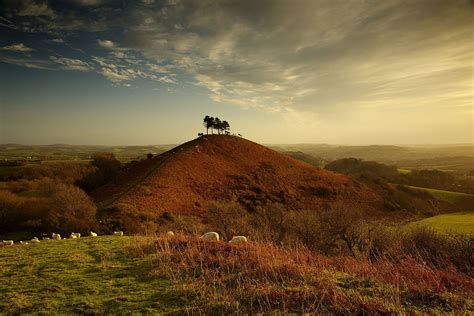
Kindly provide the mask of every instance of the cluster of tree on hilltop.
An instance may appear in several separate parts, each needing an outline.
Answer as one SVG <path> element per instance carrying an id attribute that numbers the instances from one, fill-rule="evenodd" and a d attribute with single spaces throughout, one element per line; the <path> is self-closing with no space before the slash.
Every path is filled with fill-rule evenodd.
<path id="1" fill-rule="evenodd" d="M 230 126 L 228 122 L 224 120 L 225 121 L 221 121 L 218 117 L 211 117 L 207 115 L 206 115 L 203 120 L 203 124 L 206 129 L 206 134 L 209 134 L 209 130 L 210 128 L 212 135 L 214 132 L 216 129 L 218 134 L 229 134 Z"/>

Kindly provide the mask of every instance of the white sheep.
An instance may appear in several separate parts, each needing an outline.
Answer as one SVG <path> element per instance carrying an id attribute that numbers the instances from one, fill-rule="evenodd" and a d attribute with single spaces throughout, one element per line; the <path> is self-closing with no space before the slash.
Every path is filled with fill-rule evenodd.
<path id="1" fill-rule="evenodd" d="M 30 240 L 30 242 L 34 243 L 38 243 L 41 241 L 36 237 L 34 237 L 34 238 Z"/>
<path id="2" fill-rule="evenodd" d="M 97 237 L 98 236 L 97 233 L 91 231 L 90 234 L 91 237 Z"/>
<path id="3" fill-rule="evenodd" d="M 229 242 L 230 245 L 235 244 L 246 243 L 248 242 L 247 237 L 243 236 L 233 236 L 233 237 Z"/>
<path id="4" fill-rule="evenodd" d="M 60 234 L 52 233 L 52 239 L 55 240 L 61 240 L 61 235 Z"/>
<path id="5" fill-rule="evenodd" d="M 19 243 L 21 244 L 28 245 L 28 242 L 26 241 L 20 241 Z"/>
<path id="6" fill-rule="evenodd" d="M 0 246 L 13 246 L 14 243 L 13 240 L 2 240 L 4 241 L 0 243 Z"/>
<path id="7" fill-rule="evenodd" d="M 208 232 L 206 233 L 199 238 L 203 240 L 215 241 L 219 241 L 219 234 L 216 232 Z"/>
<path id="8" fill-rule="evenodd" d="M 80 233 L 76 233 L 72 232 L 70 235 L 70 238 L 74 239 L 82 237 L 81 236 L 81 234 Z"/>
<path id="9" fill-rule="evenodd" d="M 48 237 L 44 237 L 41 239 L 46 240 L 50 240 L 50 238 Z"/>
<path id="10" fill-rule="evenodd" d="M 175 235 L 173 231 L 168 231 L 166 234 L 166 236 L 171 237 L 175 236 Z"/>
<path id="11" fill-rule="evenodd" d="M 115 231 L 114 230 L 113 235 L 118 236 L 123 236 L 124 232 L 123 234 L 123 231 Z"/>

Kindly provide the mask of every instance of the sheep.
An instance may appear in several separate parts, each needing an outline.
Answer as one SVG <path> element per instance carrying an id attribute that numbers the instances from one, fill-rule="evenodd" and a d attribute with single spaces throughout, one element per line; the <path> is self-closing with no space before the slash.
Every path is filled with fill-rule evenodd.
<path id="1" fill-rule="evenodd" d="M 13 240 L 2 240 L 4 241 L 0 243 L 0 246 L 13 246 L 14 243 Z"/>
<path id="2" fill-rule="evenodd" d="M 233 236 L 232 240 L 229 241 L 230 246 L 231 245 L 234 244 L 247 243 L 248 241 L 246 237 L 244 236 Z"/>
<path id="3" fill-rule="evenodd" d="M 123 231 L 115 231 L 114 230 L 113 235 L 118 236 L 123 236 L 124 232 L 123 234 Z"/>
<path id="4" fill-rule="evenodd" d="M 70 238 L 74 239 L 82 237 L 81 236 L 81 234 L 80 233 L 76 233 L 72 232 L 70 235 Z"/>
<path id="5" fill-rule="evenodd" d="M 98 236 L 97 233 L 91 231 L 90 234 L 91 237 L 97 237 Z"/>
<path id="6" fill-rule="evenodd" d="M 210 240 L 219 241 L 219 234 L 215 232 L 208 232 L 206 233 L 200 237 L 200 239 L 205 240 L 212 241 Z"/>
<path id="7" fill-rule="evenodd" d="M 175 236 L 174 232 L 173 231 L 169 231 L 165 234 L 169 237 L 171 237 Z"/>
<path id="8" fill-rule="evenodd" d="M 50 240 L 50 238 L 48 237 L 43 237 L 42 240 Z"/>
<path id="9" fill-rule="evenodd" d="M 34 237 L 34 238 L 30 240 L 30 242 L 34 243 L 38 243 L 41 241 L 36 237 Z"/>
<path id="10" fill-rule="evenodd" d="M 22 244 L 27 245 L 30 244 L 26 241 L 20 241 L 19 243 Z"/>
<path id="11" fill-rule="evenodd" d="M 55 240 L 61 240 L 61 235 L 60 234 L 52 233 L 52 239 Z"/>

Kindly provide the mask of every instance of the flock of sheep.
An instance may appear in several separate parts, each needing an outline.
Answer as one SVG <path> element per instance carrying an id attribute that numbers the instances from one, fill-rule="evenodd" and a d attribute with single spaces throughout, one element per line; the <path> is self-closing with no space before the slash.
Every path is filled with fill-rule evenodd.
<path id="1" fill-rule="evenodd" d="M 201 236 L 200 239 L 204 240 L 219 241 L 220 239 L 219 234 L 216 232 L 208 232 Z M 248 241 L 246 236 L 233 236 L 233 237 L 228 243 L 230 244 L 234 244 L 245 243 Z M 174 234 L 173 232 L 169 232 L 166 234 L 173 236 Z"/>
<path id="2" fill-rule="evenodd" d="M 200 239 L 210 241 L 219 241 L 221 236 L 216 232 L 208 232 L 201 236 L 200 235 Z M 235 236 L 228 242 L 231 244 L 245 243 L 249 240 L 244 236 Z M 47 237 L 43 237 L 42 240 L 51 240 L 49 239 L 55 240 L 68 239 L 66 238 L 62 238 L 60 234 L 52 233 L 51 238 Z M 13 246 L 15 241 L 11 240 L 3 240 L 0 244 L 0 246 Z M 29 241 L 19 241 L 20 244 L 38 243 L 41 241 L 37 238 L 39 237 L 35 237 Z M 72 232 L 69 237 L 69 239 L 74 239 L 81 238 L 81 234 Z M 122 236 L 124 235 L 123 231 L 114 231 L 113 234 L 115 236 Z M 169 231 L 165 234 L 169 237 L 173 237 L 175 235 L 173 231 Z M 90 237 L 96 237 L 99 235 L 94 232 L 90 232 Z"/>
<path id="3" fill-rule="evenodd" d="M 60 234 L 52 233 L 51 238 L 47 237 L 43 237 L 42 240 L 57 240 L 68 239 L 66 238 L 62 238 Z M 20 241 L 19 244 L 23 244 L 26 245 L 30 243 L 39 243 L 40 241 L 38 237 L 35 237 L 28 241 Z M 0 247 L 3 246 L 13 246 L 15 241 L 11 240 L 4 240 L 0 242 Z M 70 239 L 74 239 L 81 238 L 81 234 L 72 232 L 69 237 Z M 112 235 L 119 236 L 123 236 L 123 231 L 115 231 Z M 90 237 L 96 237 L 99 235 L 96 233 L 91 231 L 90 233 Z"/>

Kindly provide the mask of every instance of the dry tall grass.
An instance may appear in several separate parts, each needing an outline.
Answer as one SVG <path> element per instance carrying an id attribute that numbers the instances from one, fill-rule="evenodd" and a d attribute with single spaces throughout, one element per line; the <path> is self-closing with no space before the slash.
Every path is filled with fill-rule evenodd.
<path id="1" fill-rule="evenodd" d="M 224 242 L 204 242 L 192 236 L 179 235 L 174 237 L 140 238 L 125 248 L 131 256 L 150 256 L 153 268 L 149 277 L 163 277 L 172 279 L 176 285 L 194 303 L 189 312 L 205 313 L 254 312 L 328 312 L 340 314 L 360 313 L 437 312 L 459 312 L 474 311 L 473 301 L 474 285 L 473 278 L 452 268 L 443 269 L 424 264 L 409 256 L 396 262 L 387 260 L 379 260 L 375 263 L 347 256 L 329 257 L 317 254 L 303 247 L 283 248 L 270 243 L 250 242 L 244 245 L 231 246 Z"/>

